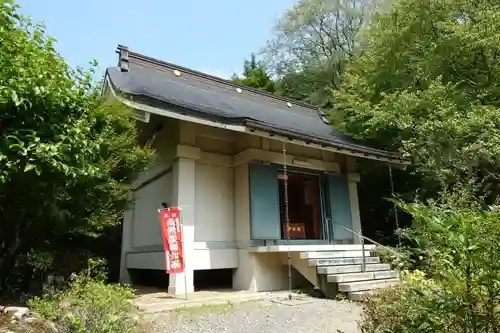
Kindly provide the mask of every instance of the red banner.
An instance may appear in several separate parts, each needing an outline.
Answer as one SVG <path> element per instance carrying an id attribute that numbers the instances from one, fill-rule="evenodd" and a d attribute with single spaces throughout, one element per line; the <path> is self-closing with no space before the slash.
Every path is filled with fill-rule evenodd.
<path id="1" fill-rule="evenodd" d="M 159 210 L 161 225 L 162 235 L 164 246 L 167 273 L 171 274 L 184 272 L 183 250 L 182 243 L 182 238 L 181 217 L 179 208 L 168 208 L 166 209 Z"/>

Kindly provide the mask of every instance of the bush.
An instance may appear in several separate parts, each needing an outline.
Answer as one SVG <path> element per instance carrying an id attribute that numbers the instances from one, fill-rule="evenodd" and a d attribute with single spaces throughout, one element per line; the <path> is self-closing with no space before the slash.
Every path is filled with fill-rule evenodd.
<path id="1" fill-rule="evenodd" d="M 403 285 L 399 287 L 385 289 L 366 298 L 364 305 L 364 315 L 360 330 L 364 333 L 382 332 L 386 333 L 407 332 L 440 332 L 445 333 L 450 332 L 456 332 L 457 329 L 449 315 L 443 315 L 443 312 L 448 314 L 453 313 L 450 309 L 443 311 L 443 296 L 439 290 L 436 282 L 426 277 L 422 271 L 417 270 L 412 272 L 406 271 L 402 272 Z"/>
<path id="2" fill-rule="evenodd" d="M 406 270 L 414 266 L 414 261 L 412 258 L 412 253 L 408 249 L 399 247 L 400 248 L 396 248 L 384 246 L 377 246 L 375 250 L 376 256 L 380 258 L 381 262 L 390 264 L 392 269 L 402 270 Z"/>
<path id="3" fill-rule="evenodd" d="M 439 203 L 399 205 L 414 216 L 412 235 L 417 243 L 428 252 L 426 272 L 418 271 L 403 273 L 403 285 L 399 288 L 382 291 L 367 299 L 365 306 L 365 316 L 361 326 L 364 333 L 383 332 L 387 333 L 406 332 L 468 332 L 495 333 L 500 331 L 500 251 L 497 245 L 500 238 L 500 215 L 495 207 L 485 208 L 477 204 L 472 197 L 459 198 L 460 193 L 445 197 L 445 201 Z"/>
<path id="4" fill-rule="evenodd" d="M 410 229 L 403 229 L 398 232 L 400 237 L 404 239 L 405 242 L 401 245 L 397 247 L 379 246 L 376 247 L 375 252 L 382 262 L 390 264 L 392 269 L 401 270 L 419 270 L 427 273 L 431 273 L 432 266 L 430 265 L 433 258 L 433 254 L 431 250 L 421 244 L 415 239 L 413 237 L 413 231 Z"/>
<path id="5" fill-rule="evenodd" d="M 33 298 L 28 303 L 29 307 L 43 318 L 56 324 L 60 332 L 83 333 L 87 332 L 100 333 L 131 333 L 138 332 L 140 323 L 139 319 L 131 302 L 134 292 L 130 287 L 116 284 L 107 284 L 103 278 L 102 270 L 98 269 L 95 274 L 95 265 L 99 269 L 103 261 L 93 261 L 94 266 L 85 271 L 73 276 L 70 281 L 67 289 L 53 293 L 42 298 Z"/>

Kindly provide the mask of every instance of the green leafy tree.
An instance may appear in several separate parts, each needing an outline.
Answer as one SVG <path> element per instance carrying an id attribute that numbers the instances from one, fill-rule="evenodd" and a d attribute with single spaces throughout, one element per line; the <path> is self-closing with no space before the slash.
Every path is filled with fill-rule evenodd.
<path id="1" fill-rule="evenodd" d="M 267 72 L 263 64 L 259 62 L 257 62 L 255 54 L 251 54 L 251 60 L 244 60 L 244 69 L 242 78 L 238 77 L 235 73 L 232 78 L 233 82 L 257 89 L 273 93 L 275 90 L 275 85 L 273 81 Z"/>
<path id="2" fill-rule="evenodd" d="M 500 146 L 500 101 L 499 97 L 500 73 L 500 5 L 499 1 L 441 0 L 400 0 L 386 13 L 381 13 L 367 31 L 365 51 L 352 63 L 345 75 L 341 90 L 332 92 L 335 115 L 344 115 L 345 131 L 361 139 L 369 139 L 381 146 L 399 150 L 412 159 L 419 175 L 424 177 L 426 189 L 436 194 L 436 189 L 461 181 L 476 178 L 494 198 L 498 193 L 498 185 Z"/>
<path id="3" fill-rule="evenodd" d="M 331 107 L 330 100 L 330 91 L 336 87 L 340 77 L 334 68 L 338 65 L 338 60 L 325 60 L 298 71 L 289 71 L 280 76 L 276 81 L 276 88 L 277 94 L 323 107 Z M 346 61 L 343 61 L 342 67 L 345 66 Z"/>
<path id="4" fill-rule="evenodd" d="M 54 49 L 54 39 L 46 36 L 43 26 L 34 24 L 28 19 L 19 14 L 17 5 L 10 1 L 0 1 L 0 127 L 0 245 L 0 290 L 6 291 L 11 283 L 21 284 L 16 275 L 23 268 L 21 280 L 28 281 L 35 277 L 29 273 L 34 269 L 45 270 L 51 269 L 59 242 L 70 243 L 77 237 L 97 237 L 107 227 L 119 224 L 122 211 L 127 203 L 131 180 L 135 173 L 144 169 L 150 163 L 152 155 L 150 149 L 137 146 L 135 126 L 128 110 L 117 104 L 105 103 L 99 96 L 99 87 L 92 83 L 92 72 L 71 69 Z"/>
<path id="5" fill-rule="evenodd" d="M 376 2 L 367 0 L 363 1 L 355 0 L 300 0 L 291 8 L 287 10 L 275 26 L 275 34 L 267 43 L 264 53 L 270 66 L 278 73 L 302 70 L 323 61 L 329 61 L 333 59 L 341 60 L 356 55 L 358 47 L 357 36 L 360 30 L 367 22 L 375 7 Z M 341 67 L 334 69 L 341 71 Z"/>
<path id="6" fill-rule="evenodd" d="M 360 29 L 371 21 L 371 16 L 383 1 L 367 0 L 301 0 L 285 12 L 274 28 L 274 36 L 268 41 L 262 51 L 265 56 L 266 64 L 273 74 L 280 78 L 277 88 L 280 94 L 293 98 L 324 106 L 328 104 L 328 93 L 330 89 L 337 89 L 340 84 L 341 75 L 350 59 L 358 53 L 361 47 L 359 35 Z"/>

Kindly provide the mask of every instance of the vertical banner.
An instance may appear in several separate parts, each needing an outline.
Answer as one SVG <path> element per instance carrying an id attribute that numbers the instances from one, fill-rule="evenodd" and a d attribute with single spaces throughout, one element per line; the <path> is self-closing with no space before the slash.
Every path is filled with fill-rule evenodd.
<path id="1" fill-rule="evenodd" d="M 184 272 L 184 268 L 181 219 L 180 208 L 170 208 L 159 210 L 161 224 L 161 228 L 165 254 L 166 268 L 167 273 L 172 274 Z"/>

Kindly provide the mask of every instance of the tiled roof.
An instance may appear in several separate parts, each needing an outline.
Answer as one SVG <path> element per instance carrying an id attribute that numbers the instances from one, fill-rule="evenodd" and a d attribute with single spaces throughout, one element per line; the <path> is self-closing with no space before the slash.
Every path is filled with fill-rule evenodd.
<path id="1" fill-rule="evenodd" d="M 325 122 L 321 111 L 316 107 L 300 102 L 282 98 L 263 92 L 233 83 L 226 80 L 155 59 L 131 51 L 120 45 L 117 52 L 121 54 L 119 67 L 107 68 L 107 75 L 114 89 L 120 92 L 153 104 L 163 103 L 183 108 L 183 113 L 202 118 L 215 120 L 228 124 L 239 124 L 273 133 L 324 145 L 352 150 L 361 153 L 394 159 L 401 159 L 397 154 L 371 148 L 355 142 Z"/>

